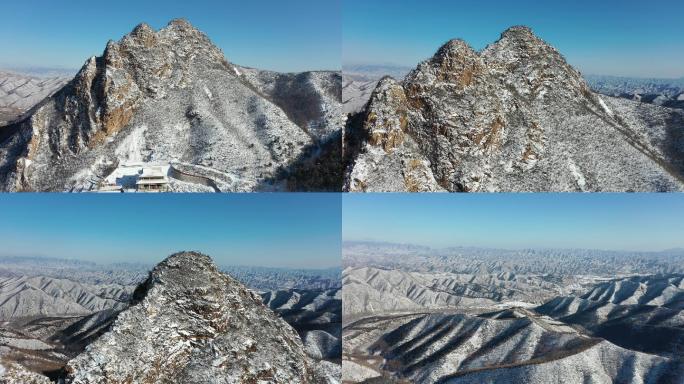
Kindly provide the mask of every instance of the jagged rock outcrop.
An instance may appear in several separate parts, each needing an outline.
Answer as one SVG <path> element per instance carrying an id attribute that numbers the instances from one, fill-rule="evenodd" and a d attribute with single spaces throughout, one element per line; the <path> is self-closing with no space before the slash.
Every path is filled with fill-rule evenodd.
<path id="1" fill-rule="evenodd" d="M 51 384 L 52 382 L 45 376 L 27 370 L 19 364 L 14 363 L 0 362 L 0 384 Z"/>
<path id="2" fill-rule="evenodd" d="M 73 384 L 98 383 L 241 383 L 256 382 L 285 383 L 325 383 L 329 380 L 306 354 L 297 333 L 283 320 L 263 305 L 261 298 L 230 277 L 219 272 L 208 256 L 192 252 L 182 252 L 171 256 L 154 268 L 147 281 L 136 290 L 134 305 L 120 314 L 109 331 L 87 347 L 85 352 L 69 362 L 66 368 L 67 374 L 66 382 Z"/>
<path id="3" fill-rule="evenodd" d="M 602 98 L 591 91 L 579 72 L 572 68 L 558 51 L 538 38 L 527 27 L 513 27 L 504 32 L 499 40 L 478 53 L 462 40 L 451 40 L 441 47 L 434 56 L 411 71 L 401 83 L 386 78 L 378 84 L 363 112 L 362 132 L 364 143 L 347 171 L 345 189 L 351 191 L 646 191 L 682 190 L 684 177 L 679 163 L 681 156 L 664 150 L 652 133 L 680 120 L 653 122 L 626 119 L 614 113 Z"/>
<path id="4" fill-rule="evenodd" d="M 299 126 L 286 111 L 257 89 L 240 71 L 237 66 L 228 62 L 221 51 L 201 32 L 184 20 L 175 20 L 157 32 L 143 23 L 118 42 L 109 41 L 102 57 L 91 57 L 70 83 L 35 109 L 25 120 L 3 128 L 0 138 L 0 189 L 8 191 L 43 191 L 88 190 L 95 188 L 120 165 L 133 163 L 154 164 L 181 164 L 184 172 L 211 179 L 221 191 L 245 191 L 282 188 L 281 182 L 291 164 L 316 152 L 308 148 L 317 145 L 310 131 L 339 131 L 339 127 L 329 127 L 336 122 L 320 119 L 308 127 Z M 322 105 L 308 105 L 321 101 L 292 95 L 293 100 L 314 111 Z M 188 190 L 183 182 L 178 182 L 178 189 Z M 333 105 L 324 107 L 332 110 L 341 104 Z"/>

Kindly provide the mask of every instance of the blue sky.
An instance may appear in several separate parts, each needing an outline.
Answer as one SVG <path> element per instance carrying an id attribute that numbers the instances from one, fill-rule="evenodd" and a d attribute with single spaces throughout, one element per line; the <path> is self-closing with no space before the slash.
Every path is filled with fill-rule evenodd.
<path id="1" fill-rule="evenodd" d="M 684 247 L 684 194 L 493 194 L 347 194 L 343 196 L 343 240 L 370 240 L 417 244 L 435 247 L 466 246 L 513 249 L 526 248 L 575 248 L 621 250 L 659 250 Z"/>
<path id="2" fill-rule="evenodd" d="M 224 265 L 245 265 L 305 268 L 323 268 L 340 265 L 341 227 L 341 198 L 339 194 L 168 194 L 158 195 L 32 194 L 5 194 L 0 200 L 0 256 L 41 256 L 88 260 L 102 263 L 115 262 L 157 262 L 174 252 L 182 250 L 197 250 L 212 256 L 217 263 Z"/>
<path id="3" fill-rule="evenodd" d="M 542 38 L 557 48 L 570 62 L 584 73 L 646 77 L 684 77 L 684 41 L 682 28 L 684 11 L 684 0 L 586 0 L 560 1 L 518 0 L 514 1 L 500 0 L 469 1 L 461 0 L 345 0 L 343 4 L 343 63 L 348 64 L 395 64 L 413 67 L 419 62 L 433 55 L 440 45 L 452 38 L 463 38 L 478 50 L 497 40 L 501 32 L 512 25 L 528 25 Z"/>
<path id="4" fill-rule="evenodd" d="M 172 19 L 184 17 L 205 33 L 222 49 L 229 60 L 237 64 L 281 71 L 297 71 L 317 69 L 339 69 L 341 57 L 341 0 L 257 0 L 251 1 L 191 0 L 128 0 L 106 1 L 75 0 L 65 1 L 43 0 L 3 1 L 0 32 L 0 65 L 7 67 L 56 67 L 79 68 L 89 56 L 101 54 L 110 39 L 118 40 L 141 22 L 146 22 L 156 29 L 163 27 Z"/>

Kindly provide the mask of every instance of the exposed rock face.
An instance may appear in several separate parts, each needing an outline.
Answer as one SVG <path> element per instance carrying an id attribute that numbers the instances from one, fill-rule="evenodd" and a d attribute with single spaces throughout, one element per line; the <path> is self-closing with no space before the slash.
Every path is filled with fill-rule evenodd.
<path id="1" fill-rule="evenodd" d="M 13 363 L 4 363 L 0 365 L 0 384 L 50 384 L 52 383 L 47 377 L 27 370 L 20 365 Z"/>
<path id="2" fill-rule="evenodd" d="M 257 382 L 290 383 L 294 382 L 307 383 L 328 382 L 319 375 L 314 364 L 306 354 L 297 333 L 284 321 L 262 304 L 261 298 L 228 276 L 220 273 L 209 257 L 192 251 L 172 255 L 153 270 L 148 279 L 136 292 L 138 302 L 118 316 L 110 331 L 88 346 L 85 352 L 69 362 L 67 382 L 75 384 L 90 383 L 242 383 Z"/>
<path id="3" fill-rule="evenodd" d="M 181 163 L 200 176 L 210 175 L 220 190 L 237 191 L 279 188 L 276 174 L 301 156 L 305 147 L 313 145 L 312 135 L 290 118 L 284 110 L 256 89 L 207 37 L 184 20 L 174 20 L 165 28 L 155 31 L 145 24 L 140 25 L 118 42 L 110 41 L 102 56 L 90 58 L 72 81 L 23 121 L 4 128 L 0 140 L 0 188 L 7 191 L 46 190 L 58 191 L 92 189 L 121 163 Z M 321 132 L 335 131 L 328 125 L 336 122 L 323 119 L 317 122 Z M 318 100 L 304 100 L 293 94 L 293 99 L 305 105 Z M 311 109 L 321 108 L 317 103 Z"/>
<path id="4" fill-rule="evenodd" d="M 677 383 L 684 373 L 684 365 L 681 361 L 624 349 L 601 339 L 589 337 L 566 325 L 536 316 L 523 310 L 518 310 L 520 317 L 494 319 L 458 314 L 419 314 L 368 318 L 346 327 L 345 350 L 352 364 L 365 365 L 373 370 L 367 376 L 384 376 L 388 382 L 410 381 L 424 383 L 497 383 L 501 382 L 532 383 L 590 382 L 601 383 Z M 352 382 L 364 382 L 353 378 L 360 373 L 350 370 L 348 374 L 345 360 L 345 380 Z"/>
<path id="5" fill-rule="evenodd" d="M 393 191 L 407 190 L 411 192 L 443 190 L 435 181 L 431 170 L 429 161 L 419 154 L 420 149 L 416 141 L 408 133 L 408 107 L 406 94 L 404 88 L 391 78 L 385 76 L 378 84 L 368 104 L 368 111 L 363 126 L 366 137 L 366 152 L 363 157 L 358 158 L 348 178 L 347 186 L 350 191 L 378 191 L 376 187 L 381 185 L 388 190 Z"/>
<path id="6" fill-rule="evenodd" d="M 682 174 L 670 156 L 662 156 L 659 146 L 638 133 L 651 127 L 642 121 L 624 119 L 614 113 L 601 98 L 590 90 L 579 72 L 569 66 L 559 52 L 538 38 L 527 27 L 513 27 L 503 33 L 498 41 L 478 53 L 461 40 L 450 40 L 430 59 L 422 63 L 400 83 L 385 79 L 379 83 L 363 113 L 365 142 L 348 172 L 345 189 L 355 191 L 653 191 L 683 189 Z"/>

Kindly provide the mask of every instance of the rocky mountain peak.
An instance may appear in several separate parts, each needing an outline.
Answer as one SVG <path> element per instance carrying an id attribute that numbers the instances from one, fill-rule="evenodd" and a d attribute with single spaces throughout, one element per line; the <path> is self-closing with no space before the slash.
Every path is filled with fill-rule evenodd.
<path id="1" fill-rule="evenodd" d="M 87 347 L 86 351 L 67 364 L 67 384 L 131 382 L 135 383 L 162 382 L 220 383 L 233 382 L 307 383 L 322 382 L 314 362 L 306 355 L 302 343 L 294 329 L 263 305 L 260 297 L 229 276 L 222 274 L 208 256 L 194 252 L 180 252 L 169 257 L 154 268 L 146 281 L 136 290 L 134 305 L 120 314 L 110 330 Z"/>
<path id="2" fill-rule="evenodd" d="M 339 151 L 336 139 L 340 132 L 342 114 L 338 111 L 341 101 L 341 75 L 326 71 L 285 74 L 242 67 L 228 62 L 223 53 L 208 37 L 185 20 L 179 19 L 156 31 L 146 24 L 140 24 L 118 41 L 110 41 L 101 57 L 90 58 L 71 82 L 0 133 L 0 189 L 7 191 L 31 190 L 76 191 L 121 188 L 128 191 L 135 189 L 135 172 L 130 165 L 161 166 L 170 176 L 168 186 L 171 191 L 242 191 L 311 188 L 339 189 L 339 168 L 333 159 Z M 299 170 L 314 168 L 326 176 L 315 178 Z"/>
<path id="3" fill-rule="evenodd" d="M 461 39 L 451 39 L 446 43 L 441 46 L 437 51 L 434 57 L 438 58 L 453 57 L 467 56 L 471 56 L 476 53 L 472 47 L 468 43 Z"/>
<path id="4" fill-rule="evenodd" d="M 75 78 L 72 83 L 74 94 L 65 95 L 64 108 L 66 113 L 72 115 L 66 122 L 77 125 L 78 130 L 67 135 L 59 135 L 63 141 L 71 140 L 71 143 L 59 143 L 77 153 L 86 147 L 92 148 L 119 131 L 130 122 L 138 106 L 146 99 L 157 99 L 164 98 L 170 90 L 186 88 L 196 78 L 190 73 L 199 69 L 220 68 L 227 69 L 231 68 L 220 49 L 211 42 L 208 37 L 184 20 L 174 20 L 158 31 L 154 31 L 148 24 L 141 23 L 119 41 L 109 41 L 101 57 L 92 57 L 88 59 Z"/>
<path id="5" fill-rule="evenodd" d="M 507 77 L 528 78 L 530 82 L 558 79 L 556 88 L 571 86 L 578 91 L 588 91 L 586 84 L 580 73 L 573 68 L 557 50 L 539 37 L 527 26 L 514 26 L 503 32 L 499 40 L 485 48 L 481 53 L 483 60 L 494 70 L 498 72 L 499 77 Z"/>
<path id="6" fill-rule="evenodd" d="M 489 191 L 566 190 L 621 190 L 680 189 L 681 181 L 667 169 L 659 169 L 657 151 L 649 149 L 649 139 L 639 143 L 633 142 L 636 136 L 600 97 L 592 92 L 583 78 L 556 49 L 539 38 L 528 27 L 514 26 L 502 33 L 499 40 L 477 53 L 461 39 L 451 40 L 438 49 L 435 55 L 412 70 L 397 88 L 382 81 L 366 106 L 363 125 L 368 144 L 348 173 L 347 188 L 369 191 L 406 190 Z M 612 157 L 611 150 L 619 146 L 625 154 L 621 159 L 629 158 L 641 163 L 640 183 L 634 179 L 634 167 Z M 598 126 L 603 138 L 610 138 L 614 144 L 596 151 Z M 616 179 L 613 172 L 604 170 L 602 164 L 616 164 L 627 177 Z M 401 132 L 405 134 L 387 137 L 387 132 Z M 610 180 L 611 187 L 602 186 L 601 180 Z M 392 94 L 405 97 L 386 97 L 393 87 Z M 373 173 L 385 173 L 385 177 L 374 177 Z M 414 177 L 417 169 L 421 177 Z"/>
<path id="7" fill-rule="evenodd" d="M 171 20 L 168 24 L 168 26 L 173 27 L 175 27 L 184 30 L 195 30 L 196 32 L 196 29 L 187 19 L 183 18 L 178 18 Z"/>
<path id="8" fill-rule="evenodd" d="M 508 38 L 512 39 L 527 40 L 535 39 L 536 40 L 540 39 L 536 36 L 531 28 L 523 25 L 515 25 L 517 26 L 512 26 L 507 29 L 501 33 L 501 39 Z"/>
<path id="9" fill-rule="evenodd" d="M 130 34 L 132 36 L 139 37 L 150 36 L 154 34 L 155 34 L 155 32 L 152 27 L 148 24 L 144 22 L 142 22 L 135 27 Z"/>

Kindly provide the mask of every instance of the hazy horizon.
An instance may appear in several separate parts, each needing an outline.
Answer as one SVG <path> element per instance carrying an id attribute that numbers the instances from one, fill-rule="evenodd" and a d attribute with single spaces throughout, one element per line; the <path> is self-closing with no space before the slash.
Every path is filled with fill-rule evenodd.
<path id="1" fill-rule="evenodd" d="M 211 194 L 111 195 L 88 194 L 8 194 L 0 203 L 0 243 L 4 246 L 0 256 L 43 257 L 84 260 L 104 264 L 123 262 L 130 263 L 155 264 L 172 254 L 184 250 L 196 250 L 211 256 L 218 265 L 320 269 L 339 266 L 341 249 L 341 200 L 339 196 L 324 194 Z"/>
<path id="2" fill-rule="evenodd" d="M 676 250 L 680 250 L 684 251 L 684 245 L 677 247 L 672 247 L 660 249 L 639 250 L 625 249 L 607 249 L 597 248 L 575 247 L 564 247 L 560 248 L 556 247 L 536 247 L 532 246 L 528 247 L 497 247 L 477 246 L 456 244 L 441 246 L 432 246 L 420 243 L 402 242 L 395 242 L 369 238 L 364 239 L 342 239 L 343 248 L 345 243 L 358 243 L 381 244 L 422 247 L 437 250 L 441 250 L 453 248 L 472 248 L 485 250 L 489 249 L 494 250 L 512 251 L 525 250 L 583 250 L 596 251 L 619 252 L 650 252 L 655 253 Z"/>
<path id="3" fill-rule="evenodd" d="M 681 218 L 684 208 L 684 194 L 579 194 L 547 193 L 526 194 L 494 193 L 490 194 L 398 194 L 364 195 L 348 194 L 343 196 L 343 210 L 342 241 L 378 239 L 389 243 L 422 245 L 434 248 L 443 248 L 455 246 L 503 249 L 585 249 L 644 252 L 665 250 L 684 247 L 681 238 L 684 228 Z"/>
<path id="4" fill-rule="evenodd" d="M 342 70 L 344 74 L 345 68 L 356 67 L 373 67 L 382 68 L 384 67 L 393 69 L 410 71 L 416 68 L 421 62 L 430 59 L 427 56 L 426 58 L 416 63 L 412 66 L 402 65 L 387 62 L 383 63 L 373 63 L 369 62 L 365 63 L 361 62 L 350 62 L 342 64 Z M 647 80 L 653 79 L 660 80 L 684 80 L 684 75 L 676 77 L 665 77 L 643 76 L 624 76 L 601 73 L 586 73 L 582 72 L 582 76 L 598 76 L 620 78 L 640 79 Z"/>
<path id="5" fill-rule="evenodd" d="M 684 41 L 681 36 L 679 15 L 684 14 L 684 3 L 673 0 L 661 0 L 649 3 L 614 0 L 599 2 L 584 0 L 573 2 L 539 2 L 531 0 L 511 2 L 492 0 L 480 2 L 453 2 L 446 0 L 436 0 L 428 3 L 411 0 L 366 2 L 359 0 L 345 1 L 343 9 L 343 66 L 353 63 L 383 64 L 388 63 L 412 67 L 433 55 L 442 44 L 454 38 L 461 38 L 478 51 L 496 41 L 504 30 L 515 25 L 528 25 L 538 36 L 559 50 L 571 64 L 583 73 L 599 75 L 651 78 L 684 78 Z"/>

